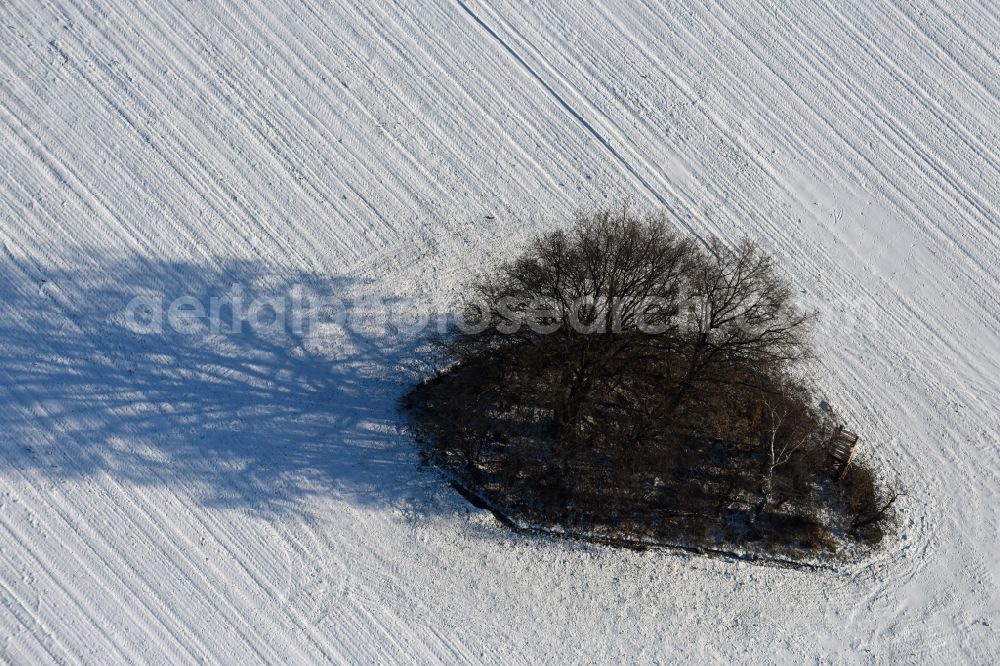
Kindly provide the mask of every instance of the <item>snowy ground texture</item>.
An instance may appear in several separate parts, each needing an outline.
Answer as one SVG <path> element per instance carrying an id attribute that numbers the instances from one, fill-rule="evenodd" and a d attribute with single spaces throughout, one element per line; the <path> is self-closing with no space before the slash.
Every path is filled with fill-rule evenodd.
<path id="1" fill-rule="evenodd" d="M 393 2 L 2 0 L 0 15 L 0 662 L 483 662 L 662 660 L 990 663 L 1000 653 L 998 571 L 1000 325 L 1000 10 L 989 0 L 649 0 L 596 2 L 443 0 Z M 665 208 L 688 233 L 755 238 L 780 257 L 806 304 L 821 311 L 819 377 L 830 399 L 862 435 L 867 454 L 908 488 L 901 534 L 868 561 L 814 574 L 665 553 L 636 553 L 510 534 L 420 466 L 395 404 L 418 371 L 408 362 L 420 340 L 372 326 L 361 334 L 332 325 L 302 335 L 249 329 L 240 334 L 139 334 L 123 326 L 122 309 L 136 295 L 209 298 L 236 282 L 257 293 L 282 294 L 295 283 L 331 286 L 344 294 L 386 297 L 424 311 L 446 306 L 470 264 L 511 251 L 532 232 L 561 223 L 573 208 L 625 198 Z"/>

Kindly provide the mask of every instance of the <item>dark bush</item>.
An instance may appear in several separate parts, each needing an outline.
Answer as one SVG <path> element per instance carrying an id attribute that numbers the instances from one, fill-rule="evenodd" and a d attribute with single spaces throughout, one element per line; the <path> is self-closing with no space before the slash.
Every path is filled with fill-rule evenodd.
<path id="1" fill-rule="evenodd" d="M 853 538 L 874 545 L 880 543 L 884 535 L 885 528 L 893 519 L 892 509 L 900 493 L 880 489 L 876 473 L 864 465 L 854 465 L 844 481 L 845 490 L 844 495 L 849 517 L 846 533 Z"/>

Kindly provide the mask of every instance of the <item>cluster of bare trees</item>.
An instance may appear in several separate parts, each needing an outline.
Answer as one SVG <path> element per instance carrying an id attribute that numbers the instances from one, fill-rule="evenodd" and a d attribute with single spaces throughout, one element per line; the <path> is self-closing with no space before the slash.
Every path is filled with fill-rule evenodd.
<path id="1" fill-rule="evenodd" d="M 706 249 L 676 232 L 660 217 L 641 218 L 607 211 L 579 217 L 572 228 L 538 236 L 521 257 L 479 280 L 465 306 L 466 318 L 484 323 L 485 328 L 459 337 L 455 347 L 461 359 L 480 358 L 486 353 L 503 357 L 515 373 L 524 360 L 533 369 L 556 374 L 549 386 L 554 435 L 571 438 L 588 412 L 612 399 L 621 404 L 655 398 L 661 419 L 669 421 L 682 406 L 706 387 L 781 375 L 810 354 L 806 339 L 811 316 L 795 309 L 788 284 L 778 274 L 771 258 L 749 240 L 732 248 L 714 240 Z"/>
<path id="2" fill-rule="evenodd" d="M 466 482 L 505 497 L 506 506 L 565 522 L 567 505 L 591 522 L 654 515 L 662 526 L 739 514 L 752 526 L 772 510 L 793 507 L 799 512 L 822 491 L 815 482 L 826 463 L 821 450 L 832 426 L 801 379 L 801 365 L 811 356 L 808 336 L 813 316 L 795 307 L 792 290 L 768 254 L 749 240 L 730 246 L 714 240 L 703 246 L 676 232 L 663 218 L 606 211 L 578 216 L 570 228 L 536 236 L 518 259 L 494 267 L 472 285 L 463 307 L 465 325 L 442 341 L 456 363 L 449 372 L 421 389 L 422 419 L 430 425 L 437 452 L 461 460 Z M 810 517 L 807 532 L 817 527 Z M 555 506 L 559 516 L 545 514 Z"/>

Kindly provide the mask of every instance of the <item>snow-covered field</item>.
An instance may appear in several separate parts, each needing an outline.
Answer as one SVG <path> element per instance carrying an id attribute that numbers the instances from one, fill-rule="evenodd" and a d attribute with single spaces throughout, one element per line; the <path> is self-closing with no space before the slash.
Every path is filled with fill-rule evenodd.
<path id="1" fill-rule="evenodd" d="M 998 570 L 1000 335 L 1000 11 L 991 0 L 745 0 L 310 2 L 1 0 L 0 16 L 0 662 L 616 662 L 620 660 L 994 662 L 1000 652 Z M 416 313 L 444 309 L 471 265 L 509 252 L 532 232 L 565 221 L 567 211 L 624 198 L 665 209 L 690 234 L 756 238 L 781 258 L 804 303 L 821 311 L 819 382 L 864 439 L 865 452 L 906 487 L 901 531 L 875 558 L 817 574 L 660 553 L 636 553 L 511 535 L 422 469 L 395 405 L 419 371 L 419 335 L 394 333 L 374 319 L 358 327 L 321 324 L 305 332 L 247 327 L 239 334 L 140 332 L 126 325 L 125 307 L 134 297 L 211 299 L 236 284 L 252 295 L 287 295 L 298 284 L 351 297 L 378 297 Z"/>

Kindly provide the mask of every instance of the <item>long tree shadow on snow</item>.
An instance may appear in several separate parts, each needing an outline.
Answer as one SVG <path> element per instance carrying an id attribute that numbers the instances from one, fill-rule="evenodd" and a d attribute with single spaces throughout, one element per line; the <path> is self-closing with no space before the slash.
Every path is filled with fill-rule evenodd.
<path id="1" fill-rule="evenodd" d="M 0 395 L 11 402 L 0 409 L 0 466 L 38 472 L 55 479 L 105 473 L 125 482 L 141 484 L 181 484 L 207 505 L 263 512 L 286 511 L 308 495 L 333 494 L 358 504 L 385 505 L 412 497 L 434 479 L 419 470 L 416 450 L 399 425 L 395 399 L 412 379 L 402 369 L 420 336 L 361 335 L 347 326 L 321 324 L 304 333 L 243 325 L 241 332 L 181 334 L 164 325 L 162 332 L 138 333 L 121 323 L 127 304 L 137 295 L 162 296 L 164 304 L 181 295 L 191 295 L 208 305 L 210 296 L 224 294 L 232 283 L 267 285 L 248 289 L 245 297 L 287 295 L 294 284 L 307 283 L 317 290 L 341 295 L 364 286 L 351 279 L 300 275 L 290 279 L 263 278 L 252 264 L 229 264 L 210 271 L 185 263 L 102 263 L 101 271 L 50 272 L 7 265 L 13 277 L 0 293 L 4 315 L 0 325 Z"/>

